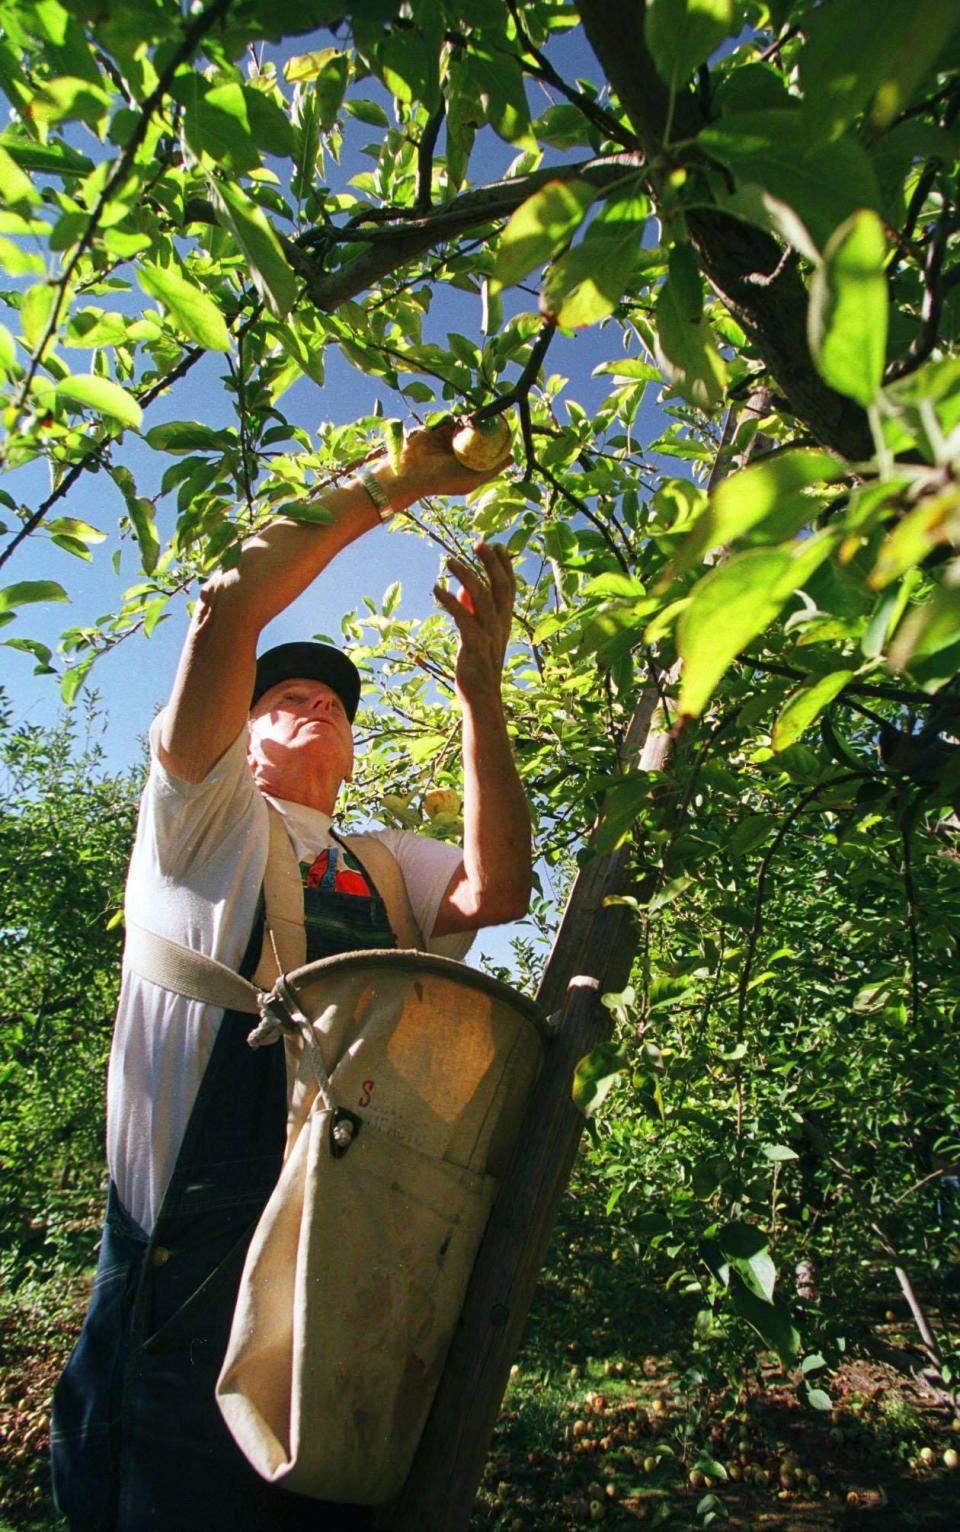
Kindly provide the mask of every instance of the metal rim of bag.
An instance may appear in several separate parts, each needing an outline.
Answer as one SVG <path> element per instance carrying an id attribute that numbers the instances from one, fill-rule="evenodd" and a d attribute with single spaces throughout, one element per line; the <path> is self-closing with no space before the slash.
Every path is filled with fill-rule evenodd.
<path id="1" fill-rule="evenodd" d="M 302 986 L 312 983 L 327 974 L 340 976 L 354 969 L 380 969 L 394 975 L 401 972 L 439 977 L 466 988 L 485 994 L 494 1000 L 513 1008 L 522 1020 L 533 1026 L 544 1043 L 548 1040 L 549 1030 L 544 1012 L 536 1002 L 501 981 L 451 958 L 405 949 L 371 949 L 334 955 L 303 966 L 284 975 L 286 984 L 298 994 Z"/>

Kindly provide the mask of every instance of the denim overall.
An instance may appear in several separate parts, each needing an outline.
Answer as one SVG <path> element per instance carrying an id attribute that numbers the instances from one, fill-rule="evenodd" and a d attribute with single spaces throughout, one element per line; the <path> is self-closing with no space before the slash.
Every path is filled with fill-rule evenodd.
<path id="1" fill-rule="evenodd" d="M 369 1508 L 336 1506 L 292 1494 L 260 1478 L 237 1448 L 220 1415 L 213 1392 L 225 1352 L 247 1246 L 281 1170 L 286 1125 L 286 1083 L 283 1045 L 252 1049 L 245 1042 L 254 1018 L 228 1010 L 219 1029 L 154 1231 L 149 1240 L 127 1215 L 111 1183 L 92 1299 L 80 1338 L 55 1391 L 51 1435 L 55 1499 L 73 1532 L 285 1532 L 289 1529 L 348 1531 L 369 1526 Z M 364 886 L 348 868 L 360 865 L 338 846 L 303 871 L 308 962 L 350 950 L 395 947 L 383 902 L 366 874 L 367 895 L 342 891 Z M 264 917 L 261 903 L 240 971 L 251 976 L 259 958 Z"/>

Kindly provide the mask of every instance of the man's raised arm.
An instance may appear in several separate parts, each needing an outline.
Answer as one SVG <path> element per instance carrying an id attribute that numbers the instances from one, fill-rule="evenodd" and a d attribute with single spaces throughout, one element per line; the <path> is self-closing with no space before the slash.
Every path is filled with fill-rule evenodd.
<path id="1" fill-rule="evenodd" d="M 331 522 L 321 525 L 279 519 L 248 540 L 234 569 L 215 573 L 201 589 L 181 658 L 161 734 L 161 759 L 175 775 L 189 782 L 201 782 L 240 732 L 248 713 L 254 680 L 257 643 L 263 627 L 302 594 L 342 549 L 381 522 L 370 492 L 357 477 L 319 496 L 317 502 L 331 513 Z M 478 474 L 461 467 L 449 447 L 454 426 L 412 432 L 406 441 L 396 473 L 384 459 L 369 468 L 394 510 L 403 510 L 426 494 L 466 494 L 498 473 Z"/>
<path id="2" fill-rule="evenodd" d="M 456 595 L 437 587 L 434 595 L 457 625 L 460 641 L 456 672 L 456 692 L 463 716 L 464 826 L 463 864 L 447 888 L 437 914 L 432 935 L 440 936 L 519 919 L 528 911 L 532 866 L 530 813 L 513 757 L 502 703 L 502 672 L 510 631 L 516 584 L 509 556 L 502 547 L 478 542 L 474 547 L 486 574 L 485 580 L 463 561 L 450 558 L 447 565 L 462 583 Z"/>

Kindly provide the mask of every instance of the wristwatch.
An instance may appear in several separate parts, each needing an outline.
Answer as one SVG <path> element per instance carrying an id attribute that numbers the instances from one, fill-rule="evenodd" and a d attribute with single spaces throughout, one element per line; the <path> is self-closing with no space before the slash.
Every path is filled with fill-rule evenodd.
<path id="1" fill-rule="evenodd" d="M 361 466 L 356 472 L 356 477 L 367 492 L 382 522 L 387 522 L 395 513 L 395 509 L 383 487 L 369 468 Z"/>

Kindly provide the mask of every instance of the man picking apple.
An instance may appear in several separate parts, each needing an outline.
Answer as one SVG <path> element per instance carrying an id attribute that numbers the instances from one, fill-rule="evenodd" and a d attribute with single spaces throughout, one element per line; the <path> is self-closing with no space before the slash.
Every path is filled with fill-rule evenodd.
<path id="1" fill-rule="evenodd" d="M 127 964 L 124 972 L 108 1081 L 108 1158 L 111 1180 L 96 1283 L 83 1332 L 56 1390 L 52 1434 L 55 1493 L 73 1532 L 263 1532 L 366 1526 L 366 1511 L 304 1499 L 259 1479 L 230 1437 L 213 1397 L 247 1245 L 282 1165 L 286 1115 L 283 1049 L 247 1047 L 248 1020 L 141 978 Z M 151 727 L 152 757 L 128 879 L 127 919 L 250 975 L 261 949 L 269 800 L 280 813 L 302 871 L 309 961 L 344 951 L 397 945 L 384 903 L 368 870 L 339 843 L 332 825 L 339 789 L 351 776 L 360 677 L 348 657 L 327 645 L 293 642 L 256 656 L 260 630 L 308 588 L 343 548 L 425 495 L 467 493 L 499 471 L 473 472 L 454 455 L 452 425 L 410 435 L 395 469 L 380 461 L 320 498 L 333 520 L 323 525 L 277 521 L 249 540 L 236 567 L 211 578 L 200 592 L 168 705 Z M 457 558 L 448 562 L 461 590 L 434 592 L 459 632 L 455 692 L 462 716 L 464 849 L 401 831 L 377 832 L 397 862 L 428 949 L 462 957 L 475 930 L 519 917 L 527 910 L 531 872 L 530 819 L 507 737 L 500 684 L 516 585 L 505 550 L 478 542 L 483 577 Z"/>

